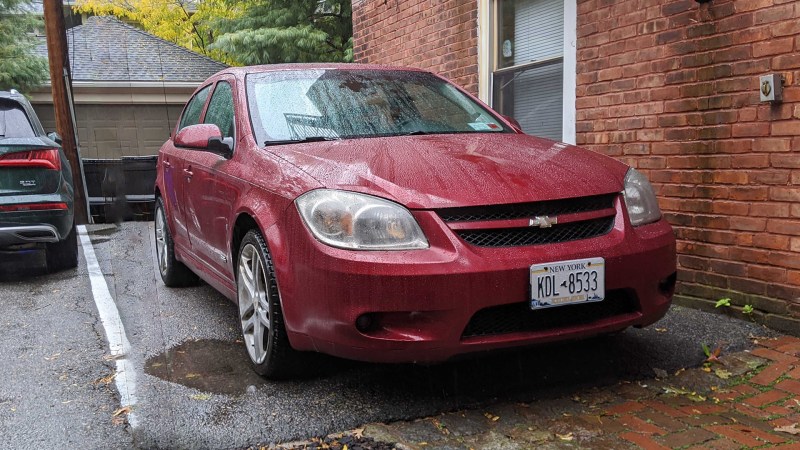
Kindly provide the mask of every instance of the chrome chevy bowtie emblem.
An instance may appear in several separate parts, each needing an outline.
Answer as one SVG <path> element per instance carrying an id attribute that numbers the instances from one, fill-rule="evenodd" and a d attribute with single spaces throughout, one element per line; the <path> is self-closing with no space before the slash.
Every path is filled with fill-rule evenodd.
<path id="1" fill-rule="evenodd" d="M 549 228 L 553 225 L 558 223 L 558 218 L 554 217 L 552 218 L 548 216 L 535 216 L 534 218 L 530 219 L 529 226 L 534 227 L 545 228 Z"/>

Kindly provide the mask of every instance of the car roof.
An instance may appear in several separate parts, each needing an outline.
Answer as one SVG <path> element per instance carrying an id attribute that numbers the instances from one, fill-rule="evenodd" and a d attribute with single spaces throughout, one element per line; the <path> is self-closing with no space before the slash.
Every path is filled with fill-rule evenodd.
<path id="1" fill-rule="evenodd" d="M 369 64 L 341 63 L 288 63 L 286 64 L 271 64 L 236 67 L 231 67 L 218 72 L 215 76 L 221 74 L 232 74 L 238 77 L 253 73 L 261 73 L 277 71 L 296 70 L 317 70 L 321 69 L 338 70 L 367 70 L 390 71 L 399 71 L 428 72 L 421 69 L 410 67 Z"/>
<path id="2" fill-rule="evenodd" d="M 0 90 L 0 98 L 10 99 L 20 101 L 27 101 L 27 100 L 24 95 L 21 94 L 15 90 L 7 91 Z"/>

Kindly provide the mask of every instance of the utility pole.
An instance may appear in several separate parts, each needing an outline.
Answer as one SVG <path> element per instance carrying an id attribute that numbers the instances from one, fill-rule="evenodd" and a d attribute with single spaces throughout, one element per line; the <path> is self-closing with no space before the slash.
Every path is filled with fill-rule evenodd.
<path id="1" fill-rule="evenodd" d="M 69 59 L 62 0 L 44 0 L 43 5 L 46 39 L 50 72 L 51 86 L 57 131 L 62 138 L 62 146 L 69 161 L 73 176 L 75 205 L 75 220 L 77 224 L 89 224 L 88 206 L 84 186 L 80 160 L 71 111 L 71 76 L 69 66 Z"/>

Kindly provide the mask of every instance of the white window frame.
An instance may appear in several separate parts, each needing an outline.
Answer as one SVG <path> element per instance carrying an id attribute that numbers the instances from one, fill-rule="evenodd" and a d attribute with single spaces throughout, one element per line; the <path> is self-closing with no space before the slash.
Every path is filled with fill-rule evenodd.
<path id="1" fill-rule="evenodd" d="M 562 142 L 575 145 L 576 140 L 576 105 L 577 67 L 577 0 L 564 0 L 564 50 L 563 59 Z M 479 99 L 492 106 L 492 73 L 496 63 L 493 47 L 493 43 L 497 42 L 495 20 L 498 4 L 497 0 L 478 0 L 478 67 L 479 71 L 478 90 Z"/>

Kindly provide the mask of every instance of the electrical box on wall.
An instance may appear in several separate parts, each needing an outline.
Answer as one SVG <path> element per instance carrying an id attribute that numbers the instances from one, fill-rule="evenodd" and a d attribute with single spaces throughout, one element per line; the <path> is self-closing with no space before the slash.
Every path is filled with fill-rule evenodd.
<path id="1" fill-rule="evenodd" d="M 760 77 L 760 101 L 765 102 L 776 102 L 782 100 L 782 92 L 783 82 L 781 74 L 768 74 Z"/>

